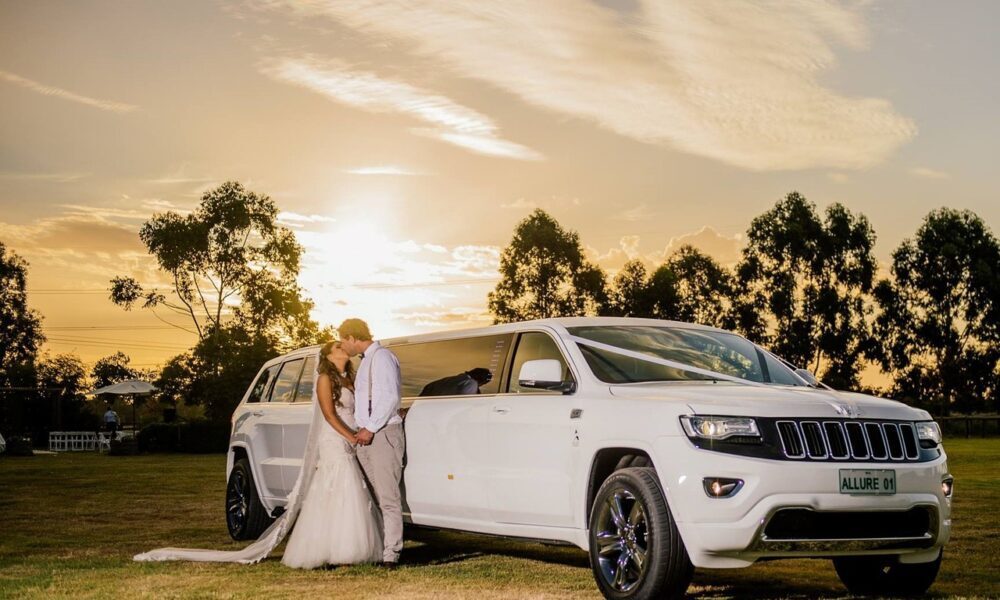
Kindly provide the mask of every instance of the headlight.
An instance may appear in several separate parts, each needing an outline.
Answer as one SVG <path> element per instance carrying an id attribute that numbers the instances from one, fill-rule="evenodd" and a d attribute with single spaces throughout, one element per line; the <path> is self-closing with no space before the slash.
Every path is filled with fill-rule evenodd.
<path id="1" fill-rule="evenodd" d="M 681 421 L 684 429 L 688 436 L 711 440 L 721 440 L 733 437 L 750 437 L 761 438 L 755 419 L 746 417 L 702 416 L 682 416 Z"/>
<path id="2" fill-rule="evenodd" d="M 921 442 L 922 446 L 932 448 L 940 444 L 942 440 L 942 434 L 939 426 L 935 421 L 916 422 L 915 424 L 918 438 Z M 928 442 L 926 445 L 924 442 Z"/>

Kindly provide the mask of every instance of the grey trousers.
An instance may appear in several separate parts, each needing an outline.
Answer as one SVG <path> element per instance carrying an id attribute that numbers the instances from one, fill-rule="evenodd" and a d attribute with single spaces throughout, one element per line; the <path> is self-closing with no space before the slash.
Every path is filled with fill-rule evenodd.
<path id="1" fill-rule="evenodd" d="M 358 447 L 357 455 L 366 476 L 372 487 L 382 515 L 384 544 L 383 561 L 390 562 L 397 562 L 403 545 L 403 532 L 402 505 L 400 484 L 405 446 L 405 438 L 402 424 L 394 424 L 385 427 L 375 434 L 371 445 Z"/>

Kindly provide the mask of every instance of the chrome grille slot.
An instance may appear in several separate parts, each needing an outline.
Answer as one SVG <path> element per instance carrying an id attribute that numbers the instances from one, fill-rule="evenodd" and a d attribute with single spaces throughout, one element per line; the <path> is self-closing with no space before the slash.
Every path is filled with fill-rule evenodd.
<path id="1" fill-rule="evenodd" d="M 810 458 L 817 459 L 827 458 L 828 453 L 822 430 L 818 422 L 812 421 L 802 421 L 800 425 L 804 440 L 807 453 Z"/>
<path id="2" fill-rule="evenodd" d="M 873 460 L 884 460 L 888 459 L 888 452 L 883 430 L 878 423 L 866 422 L 864 425 L 871 451 L 871 456 Z"/>
<path id="3" fill-rule="evenodd" d="M 919 447 L 915 429 L 913 425 L 909 423 L 904 423 L 899 425 L 900 432 L 905 452 L 906 458 L 911 460 L 919 458 Z"/>
<path id="4" fill-rule="evenodd" d="M 852 458 L 862 460 L 869 459 L 871 454 L 868 445 L 864 429 L 860 422 L 847 422 L 845 426 L 850 446 Z"/>
<path id="5" fill-rule="evenodd" d="M 825 422 L 823 425 L 827 440 L 831 458 L 836 459 L 845 459 L 850 457 L 850 453 L 846 436 L 842 425 L 838 422 Z"/>
<path id="6" fill-rule="evenodd" d="M 805 457 L 805 451 L 801 436 L 799 432 L 798 425 L 793 421 L 779 421 L 776 423 L 785 456 L 789 458 L 801 458 Z"/>
<path id="7" fill-rule="evenodd" d="M 890 458 L 894 460 L 904 460 L 905 454 L 899 429 L 897 425 L 892 423 L 883 423 L 882 426 L 886 441 Z"/>
<path id="8" fill-rule="evenodd" d="M 857 461 L 875 460 L 880 461 L 919 461 L 923 455 L 921 451 L 913 423 L 901 423 L 890 421 L 857 421 L 851 420 L 823 421 L 803 419 L 787 419 L 774 422 L 780 443 L 780 451 L 786 458 L 795 459 L 807 458 L 812 460 Z"/>

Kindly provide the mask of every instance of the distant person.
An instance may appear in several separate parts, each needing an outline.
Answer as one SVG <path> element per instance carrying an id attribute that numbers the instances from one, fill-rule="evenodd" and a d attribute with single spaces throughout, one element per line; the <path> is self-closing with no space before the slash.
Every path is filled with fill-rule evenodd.
<path id="1" fill-rule="evenodd" d="M 109 404 L 107 411 L 104 414 L 103 418 L 105 429 L 108 433 L 109 439 L 113 440 L 117 431 L 120 429 L 120 421 L 118 415 Z"/>
<path id="2" fill-rule="evenodd" d="M 422 390 L 420 396 L 474 395 L 480 393 L 480 388 L 490 382 L 493 376 L 489 369 L 479 367 L 459 374 L 439 379 L 426 384 Z"/>

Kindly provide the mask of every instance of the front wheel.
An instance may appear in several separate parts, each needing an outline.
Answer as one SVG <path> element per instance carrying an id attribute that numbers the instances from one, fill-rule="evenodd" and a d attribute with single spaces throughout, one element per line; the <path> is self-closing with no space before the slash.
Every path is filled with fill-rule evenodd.
<path id="1" fill-rule="evenodd" d="M 605 597 L 620 600 L 652 598 L 682 598 L 691 580 L 693 569 L 662 492 L 654 469 L 647 467 L 631 467 L 615 471 L 602 485 L 595 498 L 590 517 L 589 548 L 590 561 L 596 582 Z"/>
<path id="2" fill-rule="evenodd" d="M 228 530 L 231 537 L 236 541 L 255 539 L 263 532 L 272 521 L 259 499 L 249 462 L 246 458 L 241 458 L 236 461 L 228 479 L 226 491 L 226 518 Z"/>
<path id="3" fill-rule="evenodd" d="M 900 563 L 897 556 L 840 557 L 833 559 L 836 572 L 847 589 L 853 594 L 861 596 L 896 596 L 911 597 L 925 594 L 937 577 L 943 555 L 943 551 L 936 560 L 926 563 Z"/>

